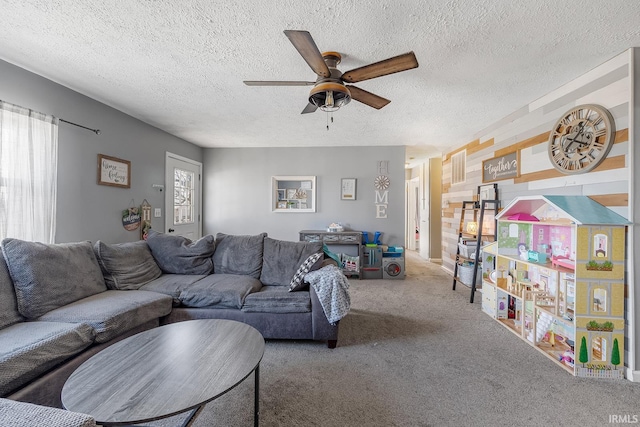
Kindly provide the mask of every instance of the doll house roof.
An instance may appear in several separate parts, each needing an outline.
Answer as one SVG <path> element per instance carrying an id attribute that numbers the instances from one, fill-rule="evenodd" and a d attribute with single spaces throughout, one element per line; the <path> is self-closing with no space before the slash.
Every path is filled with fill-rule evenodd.
<path id="1" fill-rule="evenodd" d="M 598 224 L 607 225 L 630 225 L 629 221 L 617 213 L 586 196 L 566 196 L 545 195 L 541 196 L 527 196 L 517 197 L 496 215 L 496 219 L 518 219 L 523 214 L 534 216 L 539 221 L 559 221 L 570 222 L 582 225 Z"/>

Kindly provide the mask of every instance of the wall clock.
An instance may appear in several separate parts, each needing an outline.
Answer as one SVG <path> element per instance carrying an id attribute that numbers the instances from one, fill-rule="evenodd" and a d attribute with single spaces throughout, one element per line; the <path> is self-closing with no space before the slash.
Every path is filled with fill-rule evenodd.
<path id="1" fill-rule="evenodd" d="M 555 124 L 550 133 L 548 148 L 548 154 L 552 164 L 556 169 L 565 174 L 578 174 L 590 171 L 599 165 L 607 156 L 614 142 L 615 128 L 614 121 L 608 110 L 600 106 L 591 104 L 585 104 L 573 108 L 566 112 Z"/>
<path id="2" fill-rule="evenodd" d="M 390 181 L 388 177 L 384 175 L 380 175 L 375 178 L 374 183 L 376 189 L 381 190 L 386 190 L 390 185 Z"/>

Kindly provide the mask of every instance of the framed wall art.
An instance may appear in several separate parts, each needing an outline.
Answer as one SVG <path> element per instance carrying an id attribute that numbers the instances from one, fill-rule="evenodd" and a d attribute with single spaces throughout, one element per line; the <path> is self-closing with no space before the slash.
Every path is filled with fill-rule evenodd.
<path id="1" fill-rule="evenodd" d="M 485 200 L 498 200 L 498 192 L 497 183 L 492 183 L 494 184 L 489 184 L 481 185 L 477 187 L 477 198 L 478 202 Z"/>
<path id="2" fill-rule="evenodd" d="M 316 212 L 316 176 L 272 176 L 271 208 L 272 212 L 292 213 L 296 212 L 300 213 L 305 212 Z"/>
<path id="3" fill-rule="evenodd" d="M 98 154 L 98 162 L 97 183 L 100 185 L 104 185 L 125 188 L 130 188 L 131 184 L 131 162 L 129 161 L 101 154 Z"/>
<path id="4" fill-rule="evenodd" d="M 356 186 L 357 182 L 356 178 L 342 178 L 341 183 L 341 200 L 356 200 Z"/>

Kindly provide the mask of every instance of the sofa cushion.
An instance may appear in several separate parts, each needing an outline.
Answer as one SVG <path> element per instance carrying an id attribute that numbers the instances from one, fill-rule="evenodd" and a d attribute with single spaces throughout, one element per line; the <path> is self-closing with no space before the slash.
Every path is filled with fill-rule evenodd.
<path id="1" fill-rule="evenodd" d="M 156 263 L 153 257 L 146 241 L 141 241 L 113 244 L 107 244 L 99 240 L 94 245 L 94 252 L 102 270 L 106 285 L 109 289 L 130 290 L 134 290 L 138 289 L 143 285 L 157 278 L 163 273 Z"/>
<path id="2" fill-rule="evenodd" d="M 273 239 L 266 237 L 264 244 L 264 249 L 263 264 L 260 279 L 263 284 L 268 286 L 275 285 L 288 287 L 297 270 L 306 259 L 312 254 L 322 252 L 322 242 L 299 242 L 285 241 Z M 316 265 L 312 266 L 311 271 L 318 269 L 321 263 L 320 260 Z"/>
<path id="3" fill-rule="evenodd" d="M 215 241 L 213 236 L 209 235 L 205 236 L 194 242 L 183 236 L 163 234 L 151 229 L 148 234 L 147 241 L 152 254 L 162 271 L 166 273 L 179 274 L 186 274 L 205 275 L 211 273 L 213 266 L 213 262 L 211 258 L 215 249 Z"/>
<path id="4" fill-rule="evenodd" d="M 19 313 L 29 319 L 34 319 L 50 311 L 86 297 L 106 291 L 106 287 L 102 273 L 95 256 L 90 242 L 85 242 L 58 244 L 47 244 L 36 242 L 29 242 L 11 238 L 7 238 L 2 241 L 2 249 L 15 288 Z"/>
<path id="5" fill-rule="evenodd" d="M 6 427 L 96 427 L 95 419 L 88 415 L 56 408 L 29 403 L 16 401 L 9 399 L 0 399 L 0 426 Z"/>
<path id="6" fill-rule="evenodd" d="M 23 320 L 23 318 L 18 311 L 14 286 L 9 273 L 5 260 L 0 252 L 0 329 Z"/>
<path id="7" fill-rule="evenodd" d="M 248 295 L 245 300 L 242 310 L 244 312 L 281 313 L 292 313 L 311 312 L 311 307 L 310 296 L 309 291 L 289 292 L 286 287 L 274 286 L 264 286 L 259 292 Z"/>
<path id="8" fill-rule="evenodd" d="M 251 236 L 247 235 L 229 235 L 222 233 L 217 233 L 216 238 L 216 249 L 213 256 L 214 270 L 216 274 L 228 274 L 247 275 L 256 279 L 260 279 L 263 260 L 264 240 L 268 233 L 263 233 Z"/>
<path id="9" fill-rule="evenodd" d="M 291 280 L 289 288 L 290 292 L 301 290 L 306 286 L 304 281 L 304 277 L 314 266 L 322 264 L 321 258 L 323 257 L 323 253 L 314 253 L 309 256 L 300 266 L 296 272 Z"/>
<path id="10" fill-rule="evenodd" d="M 156 292 L 171 296 L 175 305 L 181 304 L 179 298 L 181 290 L 186 286 L 188 286 L 208 276 L 202 275 L 190 275 L 168 274 L 163 274 L 158 278 L 142 286 L 140 290 Z"/>
<path id="11" fill-rule="evenodd" d="M 39 322 L 20 322 L 6 328 L 0 334 L 0 386 L 0 395 L 4 395 L 34 379 L 58 364 L 80 352 L 92 343 L 95 335 L 93 329 L 85 324 L 62 323 L 56 322 Z"/>
<path id="12" fill-rule="evenodd" d="M 37 320 L 76 323 L 85 323 L 91 326 L 96 332 L 96 342 L 104 343 L 137 326 L 169 314 L 172 307 L 172 300 L 169 296 L 153 292 L 137 290 L 125 291 L 109 290 L 102 293 L 85 298 L 68 305 L 49 312 L 42 316 Z"/>
<path id="13" fill-rule="evenodd" d="M 245 297 L 250 294 L 259 290 L 262 286 L 259 280 L 249 276 L 242 275 L 220 274 L 214 274 L 206 277 L 191 285 L 183 287 L 180 293 L 179 299 L 182 304 L 188 307 L 204 307 L 233 308 L 240 309 L 245 301 Z"/>

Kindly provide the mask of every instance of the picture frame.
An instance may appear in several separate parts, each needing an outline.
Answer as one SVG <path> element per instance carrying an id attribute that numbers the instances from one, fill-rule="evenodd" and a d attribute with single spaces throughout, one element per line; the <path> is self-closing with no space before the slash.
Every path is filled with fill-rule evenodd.
<path id="1" fill-rule="evenodd" d="M 356 196 L 357 178 L 341 178 L 341 200 L 356 200 Z"/>
<path id="2" fill-rule="evenodd" d="M 478 204 L 484 200 L 498 200 L 498 186 L 496 182 L 491 184 L 487 184 L 481 185 L 477 187 L 477 198 Z"/>
<path id="3" fill-rule="evenodd" d="M 316 212 L 316 196 L 317 192 L 316 183 L 316 176 L 303 176 L 279 175 L 271 177 L 271 211 L 275 213 L 284 213 L 288 214 L 297 213 L 307 213 Z"/>
<path id="4" fill-rule="evenodd" d="M 295 194 L 297 199 L 301 200 L 302 201 L 307 199 L 307 190 L 302 188 L 299 189 L 295 191 L 297 192 Z"/>
<path id="5" fill-rule="evenodd" d="M 131 188 L 131 163 L 130 161 L 98 153 L 97 184 L 102 185 L 124 188 Z"/>

